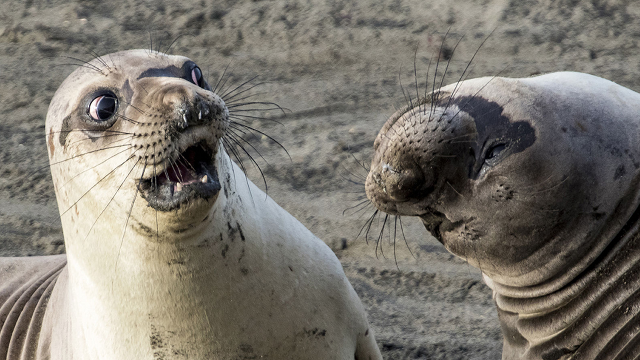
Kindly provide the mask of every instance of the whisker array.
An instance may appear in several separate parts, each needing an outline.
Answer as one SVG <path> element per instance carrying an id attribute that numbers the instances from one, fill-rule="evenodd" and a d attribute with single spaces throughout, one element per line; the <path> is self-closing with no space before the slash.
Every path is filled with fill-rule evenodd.
<path id="1" fill-rule="evenodd" d="M 453 56 L 464 38 L 464 34 L 458 38 L 452 50 L 447 50 L 447 54 L 443 57 L 446 42 L 450 34 L 449 28 L 442 38 L 436 58 L 434 72 L 430 71 L 433 57 L 429 59 L 424 85 L 424 89 L 421 93 L 417 63 L 417 48 L 414 53 L 413 84 L 415 88 L 415 100 L 410 92 L 405 90 L 402 80 L 402 71 L 399 72 L 398 80 L 400 89 L 405 102 L 404 113 L 400 117 L 406 114 L 415 115 L 415 111 L 421 111 L 424 116 L 420 118 L 421 123 L 425 117 L 430 123 L 437 109 L 442 110 L 439 121 L 446 115 L 449 123 L 460 113 L 466 104 L 459 105 L 456 113 L 451 116 L 447 115 L 447 111 L 450 107 L 460 88 L 461 83 L 470 75 L 471 66 L 482 47 L 493 33 L 493 31 L 483 39 L 462 71 L 448 99 L 440 100 L 445 95 L 437 89 L 442 88 L 450 71 L 450 67 Z M 369 234 L 375 222 L 380 229 L 376 239 L 375 253 L 377 258 L 379 252 L 384 258 L 382 239 L 386 230 L 393 243 L 394 259 L 397 267 L 396 247 L 397 235 L 397 224 L 400 223 L 400 230 L 407 248 L 413 257 L 416 258 L 408 244 L 400 215 L 387 215 L 380 217 L 380 211 L 373 206 L 373 213 L 369 216 L 361 227 L 356 237 L 363 235 L 368 245 Z M 355 209 L 355 213 L 362 211 L 374 204 L 370 201 L 360 198 L 355 205 L 347 208 L 343 214 L 350 210 Z M 457 135 L 445 140 L 450 142 L 472 142 L 472 133 L 461 135 Z M 488 82 L 472 95 L 470 101 L 478 95 L 492 80 L 500 75 L 502 71 L 490 78 Z M 359 181 L 346 178 L 345 180 L 351 183 L 357 183 L 363 179 L 350 172 L 348 173 Z M 368 173 L 369 169 L 351 154 L 358 165 Z M 391 216 L 394 216 L 393 229 L 388 224 Z M 446 60 L 443 72 L 440 71 L 442 60 Z M 452 184 L 448 183 L 459 196 L 464 196 L 454 188 Z M 453 155 L 436 155 L 442 157 L 456 157 Z M 393 126 L 389 131 L 395 130 Z"/>

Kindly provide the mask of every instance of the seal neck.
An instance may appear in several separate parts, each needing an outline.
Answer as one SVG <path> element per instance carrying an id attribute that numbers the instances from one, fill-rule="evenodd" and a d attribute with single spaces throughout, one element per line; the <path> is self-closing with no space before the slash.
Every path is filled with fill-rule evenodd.
<path id="1" fill-rule="evenodd" d="M 254 216 L 255 206 L 252 198 L 266 197 L 256 186 L 238 178 L 232 189 L 223 190 L 210 212 L 205 227 L 192 229 L 193 240 L 176 242 L 157 242 L 134 238 L 138 233 L 124 240 L 116 266 L 112 258 L 106 260 L 95 257 L 92 266 L 87 266 L 86 258 L 79 259 L 72 250 L 68 257 L 68 285 L 62 295 L 71 308 L 68 321 L 72 330 L 71 339 L 77 348 L 96 349 L 101 355 L 94 358 L 151 358 L 154 351 L 153 337 L 162 338 L 165 349 L 186 344 L 196 344 L 188 352 L 198 358 L 205 358 L 212 339 L 219 335 L 222 313 L 235 294 L 233 285 L 242 282 L 241 263 L 253 263 L 259 261 L 261 251 L 249 251 L 265 248 L 260 232 L 260 223 L 245 220 Z M 244 176 L 239 168 L 233 168 L 236 174 Z M 151 346 L 140 346 L 149 343 L 151 338 Z"/>
<path id="2" fill-rule="evenodd" d="M 540 358 L 564 349 L 566 353 L 585 354 L 600 353 L 605 346 L 621 349 L 627 346 L 627 340 L 619 330 L 640 316 L 640 309 L 635 305 L 640 291 L 640 281 L 637 275 L 640 271 L 640 207 L 637 208 L 617 234 L 588 266 L 577 275 L 568 279 L 558 277 L 540 285 L 553 290 L 540 294 L 538 289 L 510 287 L 497 283 L 484 274 L 485 282 L 492 288 L 505 340 L 504 353 L 511 354 L 517 358 Z M 600 335 L 595 338 L 591 336 L 596 332 Z M 637 329 L 632 335 L 638 335 Z"/>

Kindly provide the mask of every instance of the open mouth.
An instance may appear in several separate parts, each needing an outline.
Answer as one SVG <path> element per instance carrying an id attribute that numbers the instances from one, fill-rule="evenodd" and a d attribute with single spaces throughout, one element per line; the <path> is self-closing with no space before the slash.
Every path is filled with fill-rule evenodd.
<path id="1" fill-rule="evenodd" d="M 139 184 L 139 190 L 142 196 L 152 208 L 162 211 L 170 211 L 178 209 L 183 204 L 197 198 L 207 199 L 216 195 L 221 188 L 214 162 L 214 151 L 204 140 L 187 148 L 162 171 L 150 178 L 141 180 Z"/>

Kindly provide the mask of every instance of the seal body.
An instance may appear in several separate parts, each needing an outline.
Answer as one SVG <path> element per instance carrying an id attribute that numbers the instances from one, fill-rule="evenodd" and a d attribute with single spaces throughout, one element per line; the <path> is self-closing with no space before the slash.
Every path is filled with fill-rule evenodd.
<path id="1" fill-rule="evenodd" d="M 638 236 L 640 161 L 640 94 L 606 80 L 586 74 L 564 72 L 523 79 L 493 78 L 472 79 L 441 88 L 420 101 L 417 106 L 401 110 L 388 120 L 375 141 L 375 154 L 366 185 L 367 195 L 379 209 L 391 214 L 419 216 L 429 232 L 448 249 L 482 271 L 486 282 L 493 290 L 504 337 L 503 359 L 623 359 L 640 357 L 640 240 Z"/>
<path id="2" fill-rule="evenodd" d="M 243 172 L 229 158 L 223 146 L 228 129 L 233 127 L 225 101 L 212 92 L 198 67 L 187 58 L 139 50 L 111 54 L 95 60 L 71 74 L 54 95 L 47 117 L 47 143 L 67 252 L 64 256 L 29 258 L 0 258 L 0 315 L 11 314 L 0 318 L 0 350 L 7 359 L 356 359 L 381 359 L 362 305 L 331 250 L 246 178 Z"/>

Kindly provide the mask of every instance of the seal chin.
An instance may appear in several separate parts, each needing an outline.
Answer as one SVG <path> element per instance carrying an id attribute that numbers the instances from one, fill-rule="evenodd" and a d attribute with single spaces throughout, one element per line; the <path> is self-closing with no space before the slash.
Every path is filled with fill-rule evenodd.
<path id="1" fill-rule="evenodd" d="M 442 213 L 430 208 L 426 208 L 425 213 L 419 216 L 427 230 L 431 235 L 444 245 L 446 245 L 444 239 L 444 234 L 453 230 L 464 224 L 463 223 L 465 222 L 461 220 L 457 221 L 451 221 Z"/>
<path id="2" fill-rule="evenodd" d="M 149 206 L 155 210 L 167 212 L 176 210 L 196 199 L 206 200 L 215 197 L 221 189 L 217 171 L 214 164 L 215 150 L 204 140 L 189 147 L 179 155 L 180 161 L 174 161 L 173 165 L 167 167 L 157 175 L 149 178 L 140 180 L 138 187 L 142 197 L 147 201 Z"/>

